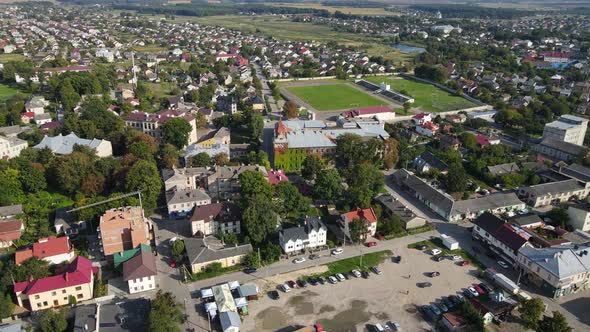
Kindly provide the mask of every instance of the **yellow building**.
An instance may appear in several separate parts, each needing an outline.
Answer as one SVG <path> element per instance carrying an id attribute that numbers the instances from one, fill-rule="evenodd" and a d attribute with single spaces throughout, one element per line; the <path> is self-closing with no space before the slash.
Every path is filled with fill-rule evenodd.
<path id="1" fill-rule="evenodd" d="M 91 261 L 79 255 L 67 268 L 65 272 L 61 274 L 35 280 L 33 279 L 23 282 L 15 283 L 14 290 L 18 305 L 33 311 L 42 310 L 69 304 L 71 300 L 69 299 L 74 299 L 78 302 L 88 300 L 93 298 L 94 277 L 94 272 Z"/>
<path id="2" fill-rule="evenodd" d="M 192 272 L 197 273 L 203 271 L 207 265 L 214 263 L 220 263 L 222 267 L 229 267 L 241 263 L 243 257 L 254 250 L 250 244 L 230 246 L 223 246 L 218 240 L 213 237 L 207 238 L 188 238 L 184 240 L 186 250 L 190 263 Z"/>

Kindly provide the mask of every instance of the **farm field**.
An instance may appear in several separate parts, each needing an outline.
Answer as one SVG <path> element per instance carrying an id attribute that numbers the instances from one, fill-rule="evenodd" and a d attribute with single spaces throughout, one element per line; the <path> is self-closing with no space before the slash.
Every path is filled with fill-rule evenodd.
<path id="1" fill-rule="evenodd" d="M 415 98 L 415 103 L 411 106 L 420 108 L 424 111 L 431 112 L 442 112 L 473 107 L 477 106 L 477 105 L 461 97 L 449 93 L 429 84 L 414 81 L 401 78 L 381 77 L 367 77 L 364 79 L 378 84 L 382 82 L 390 84 L 391 88 L 399 91 L 404 90 L 409 95 Z"/>
<path id="2" fill-rule="evenodd" d="M 6 100 L 17 94 L 19 92 L 18 90 L 8 86 L 1 84 L 0 85 L 0 100 Z"/>
<path id="3" fill-rule="evenodd" d="M 332 13 L 339 11 L 346 14 L 359 15 L 384 16 L 396 16 L 400 14 L 397 12 L 388 11 L 383 9 L 388 5 L 384 3 L 383 8 L 360 8 L 356 7 L 334 6 L 328 6 L 318 3 L 274 3 L 273 6 L 278 7 L 305 8 L 317 9 L 321 9 L 326 10 Z"/>
<path id="4" fill-rule="evenodd" d="M 339 84 L 315 85 L 286 87 L 286 89 L 293 94 L 316 109 L 322 111 L 346 109 L 354 107 L 363 107 L 383 105 L 383 101 L 345 84 Z"/>

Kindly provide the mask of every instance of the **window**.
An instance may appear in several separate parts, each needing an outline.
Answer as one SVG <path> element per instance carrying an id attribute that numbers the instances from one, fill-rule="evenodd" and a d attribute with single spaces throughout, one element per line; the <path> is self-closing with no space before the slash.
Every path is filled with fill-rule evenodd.
<path id="1" fill-rule="evenodd" d="M 41 297 L 39 295 L 35 295 L 35 299 L 39 299 Z"/>
<path id="2" fill-rule="evenodd" d="M 82 299 L 83 298 L 83 294 L 77 294 L 77 299 Z"/>
<path id="3" fill-rule="evenodd" d="M 45 300 L 43 303 L 43 306 L 47 306 L 48 304 L 47 300 L 46 302 Z"/>
<path id="4" fill-rule="evenodd" d="M 38 308 L 42 307 L 42 304 L 41 303 L 37 303 L 37 307 L 40 307 Z"/>
<path id="5" fill-rule="evenodd" d="M 65 294 L 66 292 L 66 290 L 64 289 L 62 289 L 62 294 Z"/>
<path id="6" fill-rule="evenodd" d="M 56 295 L 56 293 L 54 290 L 51 295 L 54 296 Z"/>
<path id="7" fill-rule="evenodd" d="M 64 297 L 63 300 L 66 301 L 69 299 L 66 297 Z"/>
<path id="8" fill-rule="evenodd" d="M 83 288 L 80 286 L 78 286 L 74 289 L 77 291 L 81 290 Z"/>

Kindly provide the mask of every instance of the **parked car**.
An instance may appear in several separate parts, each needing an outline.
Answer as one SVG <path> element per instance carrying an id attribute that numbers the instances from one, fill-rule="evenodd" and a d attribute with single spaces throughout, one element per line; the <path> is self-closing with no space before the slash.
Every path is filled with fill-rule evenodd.
<path id="1" fill-rule="evenodd" d="M 374 332 L 382 332 L 386 331 L 384 327 L 380 324 L 379 323 L 371 325 L 371 330 Z"/>
<path id="2" fill-rule="evenodd" d="M 448 299 L 451 303 L 451 307 L 454 307 L 460 304 L 461 302 L 461 301 L 457 295 L 452 295 L 448 297 Z"/>
<path id="3" fill-rule="evenodd" d="M 333 255 L 338 255 L 343 253 L 343 249 L 341 248 L 336 248 L 332 250 L 331 253 Z"/>
<path id="4" fill-rule="evenodd" d="M 429 282 L 421 282 L 416 285 L 420 288 L 425 288 L 430 287 L 433 285 Z"/>
<path id="5" fill-rule="evenodd" d="M 445 257 L 441 256 L 436 256 L 432 258 L 437 262 L 439 262 L 445 259 Z"/>
<path id="6" fill-rule="evenodd" d="M 400 263 L 402 258 L 400 257 L 402 256 L 397 255 L 399 256 L 394 256 L 392 257 L 392 261 L 396 263 Z"/>
<path id="7" fill-rule="evenodd" d="M 274 290 L 268 292 L 268 295 L 271 299 L 276 300 L 280 299 L 280 296 L 278 291 Z"/>
<path id="8" fill-rule="evenodd" d="M 348 280 L 352 278 L 352 275 L 350 273 L 346 273 L 346 272 L 342 274 L 346 280 Z"/>
<path id="9" fill-rule="evenodd" d="M 174 259 L 171 259 L 169 265 L 170 267 L 174 268 L 176 267 L 176 263 Z"/>
<path id="10" fill-rule="evenodd" d="M 484 295 L 486 294 L 485 290 L 484 290 L 478 285 L 474 285 L 473 288 L 475 289 L 479 296 L 480 295 Z"/>
<path id="11" fill-rule="evenodd" d="M 454 303 L 448 298 L 447 297 L 443 297 L 442 296 L 441 301 L 447 308 L 452 309 L 450 308 L 454 307 Z"/>
<path id="12" fill-rule="evenodd" d="M 308 287 L 307 286 L 307 282 L 303 279 L 299 279 L 296 281 L 298 286 L 302 288 Z"/>
<path id="13" fill-rule="evenodd" d="M 300 257 L 295 259 L 294 258 L 293 263 L 297 264 L 305 262 L 307 260 L 303 257 Z"/>
<path id="14" fill-rule="evenodd" d="M 468 287 L 467 290 L 468 293 L 472 295 L 472 297 L 476 297 L 480 295 L 479 294 L 476 289 L 472 287 Z"/>
<path id="15" fill-rule="evenodd" d="M 462 261 L 457 264 L 460 266 L 466 266 L 470 264 L 470 262 L 466 260 Z"/>
<path id="16" fill-rule="evenodd" d="M 419 245 L 415 247 L 417 248 L 415 249 L 421 250 L 425 250 L 429 247 L 425 245 Z"/>
<path id="17" fill-rule="evenodd" d="M 363 270 L 362 272 L 361 270 L 361 275 L 363 278 L 368 279 L 370 275 L 369 274 L 368 272 Z"/>
<path id="18" fill-rule="evenodd" d="M 385 324 L 388 326 L 394 331 L 401 331 L 401 326 L 398 322 L 390 321 L 389 321 Z"/>
<path id="19" fill-rule="evenodd" d="M 320 277 L 319 276 L 318 281 L 321 285 L 324 285 L 327 281 L 325 277 Z"/>
<path id="20" fill-rule="evenodd" d="M 257 269 L 252 267 L 248 267 L 244 269 L 243 272 L 249 274 L 256 273 L 257 271 Z"/>
<path id="21" fill-rule="evenodd" d="M 456 297 L 460 302 L 465 300 L 465 296 L 461 293 L 458 293 L 455 295 Z"/>
<path id="22" fill-rule="evenodd" d="M 382 272 L 377 266 L 374 266 L 370 268 L 373 273 L 374 271 L 374 273 L 379 275 L 383 273 Z"/>
<path id="23" fill-rule="evenodd" d="M 437 302 L 436 305 L 440 308 L 442 312 L 446 312 L 445 313 L 449 311 L 449 308 L 442 302 Z"/>
<path id="24" fill-rule="evenodd" d="M 450 258 L 448 259 L 455 260 L 453 261 L 461 260 L 462 258 L 461 256 L 457 255 L 452 255 L 448 257 Z"/>
<path id="25" fill-rule="evenodd" d="M 429 275 L 431 277 L 436 277 L 440 275 L 440 272 L 436 271 L 432 271 L 434 272 L 430 272 Z"/>
<path id="26" fill-rule="evenodd" d="M 437 307 L 434 303 L 430 305 L 430 308 L 432 311 L 436 316 L 440 316 L 442 313 L 440 309 L 440 308 Z"/>
<path id="27" fill-rule="evenodd" d="M 499 264 L 502 268 L 507 269 L 509 268 L 509 265 L 505 262 L 501 260 L 500 260 L 496 263 L 498 263 L 498 266 Z"/>
<path id="28" fill-rule="evenodd" d="M 291 291 L 291 288 L 286 284 L 282 284 L 279 286 L 282 291 L 286 293 L 287 293 Z"/>
<path id="29" fill-rule="evenodd" d="M 318 283 L 318 279 L 314 277 L 310 277 L 309 276 L 308 281 L 311 285 L 316 286 Z"/>
<path id="30" fill-rule="evenodd" d="M 351 273 L 357 278 L 361 277 L 361 273 L 357 270 L 352 270 L 352 272 Z"/>
<path id="31" fill-rule="evenodd" d="M 336 276 L 337 280 L 341 282 L 345 280 L 344 274 L 343 276 L 341 273 L 340 273 L 336 274 Z"/>
<path id="32" fill-rule="evenodd" d="M 333 284 L 337 283 L 337 279 L 333 276 L 329 276 L 328 279 L 329 282 Z"/>
<path id="33" fill-rule="evenodd" d="M 369 241 L 371 242 L 367 242 L 364 244 L 368 247 L 372 247 L 377 246 L 377 242 L 373 241 Z"/>
<path id="34" fill-rule="evenodd" d="M 292 289 L 298 288 L 298 286 L 296 282 L 292 280 L 288 280 L 290 281 L 287 281 L 288 286 L 291 288 L 294 288 Z"/>
<path id="35" fill-rule="evenodd" d="M 488 293 L 492 293 L 494 291 L 493 288 L 484 283 L 480 283 L 479 286 L 480 287 L 486 292 Z"/>
<path id="36" fill-rule="evenodd" d="M 309 257 L 310 260 L 312 260 L 320 258 L 321 256 L 317 254 L 311 254 Z"/>
<path id="37" fill-rule="evenodd" d="M 443 252 L 439 249 L 433 248 L 435 249 L 431 249 L 429 253 L 434 256 L 438 255 L 442 253 Z"/>

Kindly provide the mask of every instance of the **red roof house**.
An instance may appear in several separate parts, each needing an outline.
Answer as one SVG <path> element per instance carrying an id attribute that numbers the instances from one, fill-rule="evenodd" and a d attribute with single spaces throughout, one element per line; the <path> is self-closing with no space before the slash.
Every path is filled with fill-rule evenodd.
<path id="1" fill-rule="evenodd" d="M 0 221 L 0 248 L 5 248 L 11 246 L 13 242 L 19 239 L 21 235 L 24 228 L 22 221 L 15 219 L 10 220 L 4 220 Z"/>
<path id="2" fill-rule="evenodd" d="M 78 301 L 90 300 L 93 296 L 94 276 L 96 269 L 92 267 L 92 262 L 86 258 L 79 256 L 67 267 L 66 271 L 60 274 L 35 280 L 31 278 L 29 281 L 14 283 L 14 290 L 17 300 L 19 306 L 26 307 L 32 311 L 40 310 L 69 304 L 71 296 Z"/>
<path id="3" fill-rule="evenodd" d="M 268 180 L 271 185 L 276 185 L 283 181 L 288 181 L 288 179 L 287 177 L 282 170 L 278 170 L 276 171 L 272 171 L 268 173 Z"/>
<path id="4" fill-rule="evenodd" d="M 491 145 L 491 144 L 487 137 L 486 137 L 482 135 L 477 135 L 476 137 L 476 141 L 481 147 L 485 147 L 486 146 Z"/>
<path id="5" fill-rule="evenodd" d="M 367 234 L 369 234 L 372 236 L 375 234 L 378 220 L 376 215 L 373 209 L 369 208 L 365 209 L 358 208 L 355 210 L 341 215 L 341 220 L 340 218 L 341 226 L 345 229 L 347 229 L 349 223 L 356 219 L 365 220 L 368 222 L 367 230 Z"/>
<path id="6" fill-rule="evenodd" d="M 52 264 L 59 264 L 65 261 L 70 262 L 74 256 L 74 249 L 70 242 L 68 237 L 62 237 L 56 238 L 54 235 L 49 237 L 40 239 L 31 247 L 19 250 L 15 253 L 15 262 L 18 266 L 28 259 L 33 257 L 45 260 Z"/>
<path id="7" fill-rule="evenodd" d="M 372 107 L 356 108 L 349 111 L 343 112 L 345 113 L 341 114 L 347 118 L 368 117 L 370 117 L 384 113 L 395 113 L 392 109 L 387 106 L 374 106 Z"/>

